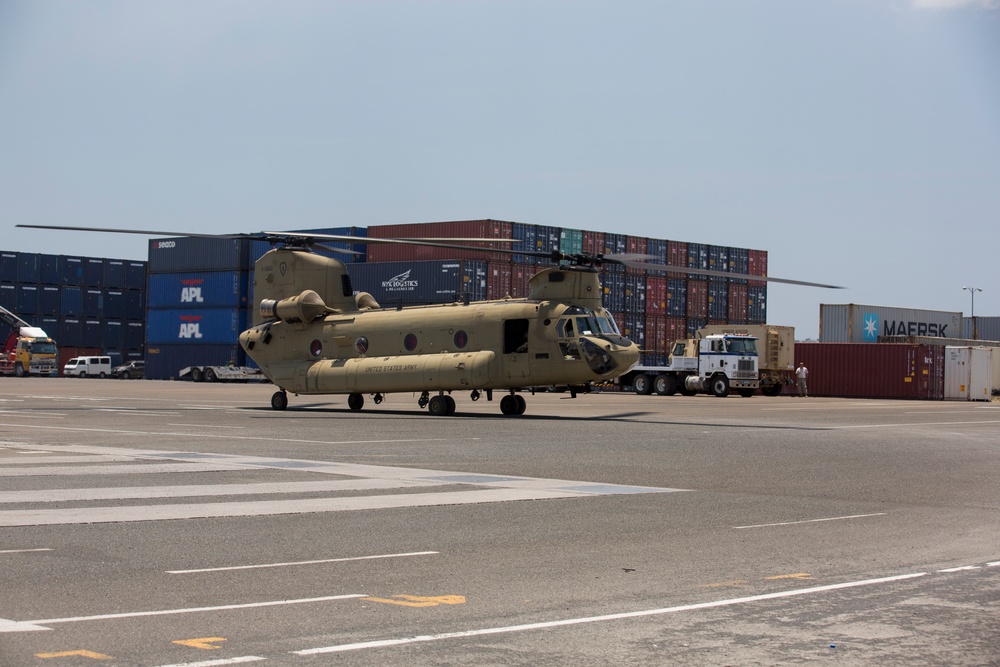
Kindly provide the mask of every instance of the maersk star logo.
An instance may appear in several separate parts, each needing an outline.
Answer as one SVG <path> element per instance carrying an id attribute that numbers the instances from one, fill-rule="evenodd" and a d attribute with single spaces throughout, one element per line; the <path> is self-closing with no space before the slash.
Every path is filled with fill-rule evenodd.
<path id="1" fill-rule="evenodd" d="M 863 341 L 877 342 L 878 334 L 878 314 L 866 314 L 864 318 Z"/>

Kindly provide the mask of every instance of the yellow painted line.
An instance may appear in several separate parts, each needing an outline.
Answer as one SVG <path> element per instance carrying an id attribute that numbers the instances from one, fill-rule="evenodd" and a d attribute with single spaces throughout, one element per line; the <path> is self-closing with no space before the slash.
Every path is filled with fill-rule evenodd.
<path id="1" fill-rule="evenodd" d="M 447 605 L 464 604 L 467 599 L 463 596 L 456 595 L 434 596 L 429 597 L 409 595 L 395 595 L 394 599 L 370 597 L 362 598 L 369 601 L 412 607 L 430 607 L 444 604 Z"/>
<path id="2" fill-rule="evenodd" d="M 736 587 L 746 585 L 750 582 L 746 580 L 735 580 L 731 581 L 716 582 L 707 584 L 703 584 L 702 587 L 709 588 Z"/>
<path id="3" fill-rule="evenodd" d="M 777 575 L 764 578 L 769 581 L 778 580 L 785 580 L 789 579 L 802 580 L 813 580 L 814 578 L 811 574 L 807 573 L 794 573 L 790 574 Z"/>
<path id="4" fill-rule="evenodd" d="M 218 642 L 223 642 L 227 641 L 226 638 L 216 637 L 207 637 L 202 638 L 183 640 L 175 640 L 171 643 L 204 650 L 216 650 L 221 648 L 221 646 L 215 644 Z"/>
<path id="5" fill-rule="evenodd" d="M 44 659 L 79 656 L 99 660 L 108 660 L 112 659 L 112 656 L 85 650 L 75 650 L 73 651 L 68 651 L 52 653 L 41 653 L 35 654 L 36 657 Z"/>

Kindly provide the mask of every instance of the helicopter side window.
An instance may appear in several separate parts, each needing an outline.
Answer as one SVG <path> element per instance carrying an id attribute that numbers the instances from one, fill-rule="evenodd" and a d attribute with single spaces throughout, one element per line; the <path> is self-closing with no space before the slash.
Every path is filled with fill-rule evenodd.
<path id="1" fill-rule="evenodd" d="M 504 354 L 510 354 L 527 352 L 528 346 L 528 337 L 529 321 L 526 319 L 504 320 L 503 351 Z"/>
<path id="2" fill-rule="evenodd" d="M 573 319 L 561 319 L 557 326 L 557 336 L 560 338 L 575 338 L 574 332 Z"/>

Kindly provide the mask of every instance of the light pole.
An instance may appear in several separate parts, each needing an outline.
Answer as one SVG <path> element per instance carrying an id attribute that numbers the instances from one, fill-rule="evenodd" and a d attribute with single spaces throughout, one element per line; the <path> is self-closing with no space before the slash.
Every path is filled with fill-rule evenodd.
<path id="1" fill-rule="evenodd" d="M 975 293 L 984 291 L 980 288 L 963 286 L 962 290 L 966 290 L 970 291 L 971 299 L 971 310 L 970 317 L 972 320 L 973 335 L 973 339 L 977 339 L 976 333 L 976 329 L 977 329 L 974 312 L 974 305 Z"/>

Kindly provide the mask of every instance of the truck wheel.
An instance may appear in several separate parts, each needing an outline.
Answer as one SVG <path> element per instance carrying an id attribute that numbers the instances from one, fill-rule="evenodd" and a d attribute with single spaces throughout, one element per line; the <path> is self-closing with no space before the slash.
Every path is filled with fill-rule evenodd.
<path id="1" fill-rule="evenodd" d="M 727 377 L 723 375 L 717 375 L 711 379 L 710 388 L 714 396 L 722 398 L 728 396 L 729 392 L 729 382 Z"/>
<path id="2" fill-rule="evenodd" d="M 649 395 L 653 390 L 651 378 L 647 375 L 640 373 L 633 378 L 632 385 L 636 394 L 641 395 Z"/>
<path id="3" fill-rule="evenodd" d="M 26 373 L 24 368 L 21 363 L 16 363 L 14 367 L 14 375 L 19 378 L 25 377 Z"/>
<path id="4" fill-rule="evenodd" d="M 738 392 L 740 396 L 745 398 L 749 398 L 753 396 L 756 390 L 747 388 L 748 389 L 739 389 Z"/>
<path id="5" fill-rule="evenodd" d="M 191 379 L 195 382 L 199 382 L 203 381 L 203 374 L 201 368 L 197 367 L 193 367 L 190 373 Z"/>
<path id="6" fill-rule="evenodd" d="M 211 368 L 206 368 L 204 373 L 205 377 L 205 381 L 210 382 L 216 382 L 218 379 L 216 372 Z"/>
<path id="7" fill-rule="evenodd" d="M 761 389 L 762 393 L 766 396 L 771 397 L 778 396 L 782 390 L 782 386 L 779 384 L 772 384 Z"/>
<path id="8" fill-rule="evenodd" d="M 675 394 L 677 390 L 677 382 L 675 377 L 671 375 L 661 374 L 654 379 L 654 389 L 658 396 L 666 396 Z"/>
<path id="9" fill-rule="evenodd" d="M 285 410 L 287 408 L 288 402 L 287 394 L 283 391 L 279 391 L 272 394 L 271 403 L 272 409 L 279 411 Z"/>

